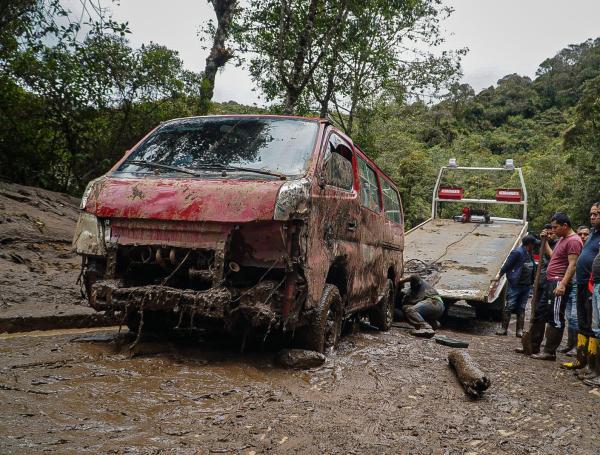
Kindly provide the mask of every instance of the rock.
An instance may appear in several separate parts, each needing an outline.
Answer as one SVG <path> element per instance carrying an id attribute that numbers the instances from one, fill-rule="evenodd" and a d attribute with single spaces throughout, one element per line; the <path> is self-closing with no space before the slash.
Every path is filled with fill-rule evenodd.
<path id="1" fill-rule="evenodd" d="M 278 364 L 287 368 L 295 368 L 302 369 L 313 368 L 321 365 L 325 362 L 326 358 L 323 354 L 313 351 L 298 349 L 283 349 L 276 355 L 276 361 Z"/>

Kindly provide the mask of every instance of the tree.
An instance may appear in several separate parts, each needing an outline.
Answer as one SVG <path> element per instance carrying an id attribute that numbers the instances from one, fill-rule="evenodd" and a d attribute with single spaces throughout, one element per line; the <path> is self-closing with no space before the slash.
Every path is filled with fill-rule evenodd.
<path id="1" fill-rule="evenodd" d="M 282 100 L 284 113 L 293 113 L 297 106 L 303 93 L 318 67 L 332 51 L 331 44 L 344 25 L 350 3 L 360 0 L 250 0 L 236 27 L 235 40 L 241 52 L 249 54 L 249 68 L 251 76 L 265 94 L 268 100 Z"/>
<path id="2" fill-rule="evenodd" d="M 239 11 L 237 0 L 208 0 L 213 6 L 217 20 L 217 27 L 211 21 L 206 28 L 205 33 L 212 36 L 212 46 L 207 57 L 199 92 L 200 106 L 200 114 L 207 114 L 214 92 L 216 74 L 220 68 L 224 67 L 226 63 L 232 59 L 234 55 L 231 48 L 226 47 L 226 42 L 229 37 L 235 16 Z"/>
<path id="3" fill-rule="evenodd" d="M 363 117 L 371 115 L 368 106 L 376 97 L 386 92 L 399 96 L 414 98 L 427 94 L 437 93 L 441 88 L 452 82 L 459 73 L 460 57 L 467 51 L 443 52 L 436 56 L 432 51 L 419 50 L 425 47 L 432 49 L 444 42 L 440 22 L 451 14 L 452 9 L 443 6 L 439 0 L 393 1 L 378 0 L 370 2 L 363 2 L 351 9 L 337 59 L 337 71 L 343 75 L 337 78 L 331 100 L 334 106 L 334 116 L 348 134 L 352 133 L 358 109 L 363 112 Z"/>
<path id="4" fill-rule="evenodd" d="M 434 47 L 443 42 L 439 22 L 452 11 L 442 5 L 440 0 L 376 0 L 369 2 L 354 0 L 314 0 L 308 1 L 252 0 L 236 27 L 235 40 L 242 51 L 249 53 L 249 67 L 251 75 L 266 95 L 268 100 L 282 100 L 285 112 L 290 113 L 307 105 L 312 111 L 316 103 L 321 116 L 327 116 L 333 104 L 337 120 L 347 132 L 351 133 L 357 109 L 365 107 L 366 100 L 380 94 L 384 88 L 419 93 L 429 88 L 439 88 L 458 72 L 458 59 L 463 51 L 435 56 L 430 52 L 417 51 L 417 46 L 425 44 Z"/>

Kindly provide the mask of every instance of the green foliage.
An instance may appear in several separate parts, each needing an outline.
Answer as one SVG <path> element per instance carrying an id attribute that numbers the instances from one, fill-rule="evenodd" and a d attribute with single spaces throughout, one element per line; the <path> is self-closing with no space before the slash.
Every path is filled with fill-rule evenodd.
<path id="1" fill-rule="evenodd" d="M 427 43 L 433 47 L 441 42 L 439 23 L 450 11 L 437 0 L 410 0 L 361 2 L 357 0 L 320 0 L 302 1 L 251 0 L 234 29 L 239 52 L 249 51 L 251 71 L 260 88 L 277 103 L 265 109 L 232 103 L 210 103 L 200 95 L 207 89 L 203 75 L 185 70 L 177 53 L 155 43 L 134 49 L 127 40 L 127 24 L 115 23 L 104 9 L 82 21 L 69 15 L 58 0 L 15 0 L 0 8 L 0 177 L 79 195 L 87 181 L 107 171 L 121 155 L 164 119 L 196 115 L 200 109 L 217 114 L 284 113 L 292 106 L 296 113 L 309 115 L 334 109 L 335 121 L 395 180 L 402 193 L 407 228 L 429 217 L 431 195 L 438 170 L 452 157 L 467 166 L 500 166 L 507 157 L 523 168 L 529 193 L 531 224 L 537 230 L 557 210 L 567 211 L 577 224 L 586 222 L 589 205 L 600 197 L 600 38 L 568 47 L 542 63 L 534 80 L 511 73 L 477 95 L 469 85 L 456 83 L 458 54 L 426 55 L 404 61 L 411 49 L 403 39 Z M 497 187 L 517 185 L 514 181 L 496 181 L 485 175 L 461 180 L 465 187 L 486 197 Z M 426 104 L 419 98 L 420 90 L 434 90 L 447 86 L 447 92 L 434 104 Z M 449 206 L 448 213 L 458 212 L 461 206 Z"/>

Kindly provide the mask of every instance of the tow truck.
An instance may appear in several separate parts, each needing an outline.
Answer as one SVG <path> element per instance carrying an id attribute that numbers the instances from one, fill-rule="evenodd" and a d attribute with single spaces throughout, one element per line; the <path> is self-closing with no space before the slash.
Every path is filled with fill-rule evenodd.
<path id="1" fill-rule="evenodd" d="M 495 281 L 511 250 L 519 246 L 522 238 L 528 232 L 527 211 L 527 192 L 521 168 L 515 167 L 513 160 L 508 159 L 503 167 L 466 167 L 458 166 L 455 159 L 450 159 L 449 164 L 440 168 L 432 196 L 431 217 L 406 233 L 404 258 L 406 271 L 427 269 L 426 274 L 445 301 L 450 304 L 449 314 L 457 316 L 499 319 L 504 306 L 507 286 L 505 276 Z M 501 180 L 510 181 L 515 187 L 490 188 L 493 179 L 499 175 Z M 519 218 L 497 216 L 493 212 L 511 212 L 520 214 Z M 451 182 L 464 177 L 469 184 L 461 186 Z M 475 192 L 482 192 L 493 197 L 468 197 Z M 512 209 L 500 208 L 513 205 Z M 457 204 L 460 210 L 456 211 Z"/>

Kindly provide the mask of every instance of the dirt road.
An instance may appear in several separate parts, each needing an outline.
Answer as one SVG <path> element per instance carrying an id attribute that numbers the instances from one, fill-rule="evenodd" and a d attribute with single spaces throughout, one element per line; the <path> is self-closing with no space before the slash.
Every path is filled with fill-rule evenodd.
<path id="1" fill-rule="evenodd" d="M 116 345 L 116 329 L 4 335 L 0 342 L 0 399 L 4 408 L 0 426 L 0 453 L 358 453 L 471 454 L 495 453 L 538 454 L 574 453 L 597 454 L 600 446 L 597 412 L 600 407 L 600 394 L 589 389 L 553 363 L 537 362 L 511 352 L 517 339 L 492 336 L 490 325 L 480 324 L 470 333 L 445 330 L 441 332 L 471 341 L 469 352 L 491 376 L 492 386 L 481 401 L 471 401 L 464 394 L 446 362 L 448 349 L 432 341 L 413 338 L 405 330 L 396 328 L 385 334 L 364 331 L 345 337 L 338 351 L 321 367 L 306 371 L 283 370 L 273 365 L 273 352 L 238 353 L 237 345 L 228 346 L 213 337 L 200 342 L 188 339 L 143 339 L 132 359 Z"/>

